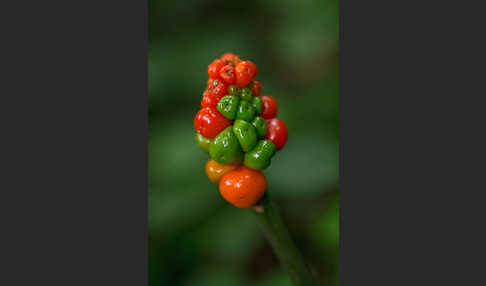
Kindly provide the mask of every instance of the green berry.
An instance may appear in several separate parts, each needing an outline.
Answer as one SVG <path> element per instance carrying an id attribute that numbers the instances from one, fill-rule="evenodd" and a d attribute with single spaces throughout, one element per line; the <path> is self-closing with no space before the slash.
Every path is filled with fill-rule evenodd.
<path id="1" fill-rule="evenodd" d="M 251 123 L 255 128 L 256 130 L 257 135 L 259 139 L 263 139 L 265 136 L 267 132 L 268 126 L 266 120 L 262 117 L 258 116 L 256 117 L 255 117 Z"/>
<path id="2" fill-rule="evenodd" d="M 262 110 L 263 106 L 263 101 L 261 97 L 253 97 L 252 101 L 251 101 L 253 106 L 254 106 L 256 111 L 256 115 L 261 115 Z"/>
<path id="3" fill-rule="evenodd" d="M 198 132 L 196 132 L 196 141 L 199 146 L 203 151 L 208 152 L 209 152 L 209 148 L 211 143 L 211 139 L 205 137 Z"/>
<path id="4" fill-rule="evenodd" d="M 241 89 L 241 98 L 244 100 L 251 101 L 253 96 L 252 93 L 251 89 L 246 87 Z"/>
<path id="5" fill-rule="evenodd" d="M 260 140 L 251 151 L 245 153 L 244 158 L 244 165 L 249 168 L 257 170 L 261 170 L 266 168 L 270 165 L 272 157 L 276 154 L 276 148 L 273 142 L 269 140 Z"/>
<path id="6" fill-rule="evenodd" d="M 233 131 L 239 142 L 244 152 L 246 152 L 252 149 L 256 143 L 257 141 L 257 134 L 254 126 L 248 122 L 243 120 L 235 120 L 234 123 L 233 127 Z"/>
<path id="7" fill-rule="evenodd" d="M 230 85 L 227 90 L 229 94 L 233 95 L 238 96 L 241 94 L 241 88 L 236 85 Z"/>
<path id="8" fill-rule="evenodd" d="M 227 95 L 223 97 L 222 97 L 218 103 L 217 104 L 217 110 L 224 116 L 228 119 L 233 120 L 236 116 L 236 114 L 239 106 L 240 98 L 234 95 Z"/>
<path id="9" fill-rule="evenodd" d="M 213 140 L 210 145 L 209 152 L 212 159 L 217 162 L 224 165 L 236 163 L 241 161 L 243 157 L 243 152 L 240 146 L 240 144 L 237 138 L 233 132 L 233 127 L 229 126 L 218 134 Z"/>
<path id="10" fill-rule="evenodd" d="M 252 104 L 248 101 L 244 100 L 240 100 L 236 116 L 236 119 L 244 120 L 250 122 L 253 120 L 256 111 Z"/>

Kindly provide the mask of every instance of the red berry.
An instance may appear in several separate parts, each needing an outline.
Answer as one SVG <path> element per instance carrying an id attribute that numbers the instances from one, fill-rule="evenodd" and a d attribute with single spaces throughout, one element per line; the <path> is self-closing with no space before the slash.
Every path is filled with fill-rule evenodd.
<path id="1" fill-rule="evenodd" d="M 226 64 L 233 65 L 231 66 L 236 66 L 241 60 L 238 56 L 232 53 L 225 53 L 220 59 Z"/>
<path id="2" fill-rule="evenodd" d="M 207 138 L 211 139 L 217 136 L 220 132 L 226 128 L 231 125 L 231 121 L 225 117 L 214 107 L 205 107 L 200 110 L 196 115 L 194 121 L 194 128 L 202 135 Z"/>
<path id="3" fill-rule="evenodd" d="M 250 61 L 242 61 L 236 65 L 235 70 L 236 79 L 236 83 L 239 87 L 243 87 L 247 86 L 256 75 L 257 73 L 257 69 L 255 65 Z"/>
<path id="4" fill-rule="evenodd" d="M 227 94 L 227 86 L 222 80 L 214 79 L 213 80 L 212 78 L 208 80 L 208 89 L 209 93 L 210 93 L 219 100 L 219 99 Z"/>
<path id="5" fill-rule="evenodd" d="M 215 96 L 212 94 L 207 90 L 205 90 L 201 101 L 201 107 L 216 107 L 218 102 L 219 102 L 220 98 Z"/>
<path id="6" fill-rule="evenodd" d="M 230 85 L 234 84 L 236 80 L 235 76 L 234 67 L 230 65 L 225 65 L 220 69 L 219 74 L 220 78 L 227 84 Z"/>
<path id="7" fill-rule="evenodd" d="M 256 66 L 253 62 L 248 60 L 247 62 L 246 60 L 249 69 L 250 69 L 252 74 L 252 78 L 256 77 L 258 73 L 258 70 Z"/>
<path id="8" fill-rule="evenodd" d="M 267 119 L 267 127 L 268 125 L 267 132 L 265 138 L 266 140 L 270 140 L 274 143 L 277 150 L 278 151 L 283 148 L 287 141 L 288 137 L 287 127 L 283 121 L 277 118 Z"/>
<path id="9" fill-rule="evenodd" d="M 275 99 L 271 96 L 267 95 L 268 96 L 262 96 L 263 105 L 262 112 L 261 116 L 266 119 L 270 119 L 275 117 L 277 114 L 277 103 Z"/>
<path id="10" fill-rule="evenodd" d="M 262 85 L 261 84 L 258 80 L 255 79 L 250 83 L 250 87 L 253 93 L 253 96 L 261 96 Z"/>
<path id="11" fill-rule="evenodd" d="M 224 61 L 223 61 L 219 59 L 215 59 L 208 67 L 208 74 L 210 78 L 219 78 L 219 72 L 221 68 L 225 65 Z"/>

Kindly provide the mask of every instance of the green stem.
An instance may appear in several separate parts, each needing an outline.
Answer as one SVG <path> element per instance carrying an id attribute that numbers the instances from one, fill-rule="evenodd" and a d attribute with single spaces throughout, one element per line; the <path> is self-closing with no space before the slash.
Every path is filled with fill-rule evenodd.
<path id="1" fill-rule="evenodd" d="M 269 198 L 268 189 L 260 204 L 254 207 L 254 210 L 260 226 L 266 237 L 270 243 L 280 262 L 283 267 L 288 273 L 294 285 L 299 286 L 315 286 L 315 283 L 311 274 L 300 252 L 294 244 L 282 219 L 275 204 Z"/>

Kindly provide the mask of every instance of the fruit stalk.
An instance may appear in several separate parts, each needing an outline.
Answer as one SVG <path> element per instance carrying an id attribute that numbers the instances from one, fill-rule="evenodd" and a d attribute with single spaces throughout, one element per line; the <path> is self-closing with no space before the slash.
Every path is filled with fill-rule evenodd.
<path id="1" fill-rule="evenodd" d="M 308 267 L 305 262 L 301 253 L 292 240 L 286 227 L 274 202 L 272 202 L 268 195 L 268 190 L 267 190 L 261 202 L 253 208 L 259 224 L 265 236 L 270 243 L 282 266 L 288 273 L 294 285 L 299 286 L 308 286 L 315 285 L 315 282 Z"/>

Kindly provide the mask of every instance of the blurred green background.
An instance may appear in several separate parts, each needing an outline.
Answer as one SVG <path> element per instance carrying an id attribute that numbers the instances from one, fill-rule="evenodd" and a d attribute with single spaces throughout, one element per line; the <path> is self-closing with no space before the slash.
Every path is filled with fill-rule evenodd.
<path id="1" fill-rule="evenodd" d="M 226 52 L 233 52 L 256 63 L 263 94 L 272 94 L 278 101 L 279 115 L 288 125 L 289 139 L 285 148 L 275 156 L 270 167 L 264 171 L 269 183 L 269 191 L 280 208 L 293 237 L 315 274 L 320 285 L 338 285 L 339 204 L 338 199 L 338 0 L 307 0 L 231 1 L 213 0 L 149 1 L 149 285 L 269 285 L 291 285 L 249 210 L 240 210 L 226 203 L 219 195 L 218 188 L 207 180 L 204 170 L 208 155 L 201 151 L 194 140 L 193 119 L 198 109 L 207 78 L 207 65 L 215 58 Z"/>

